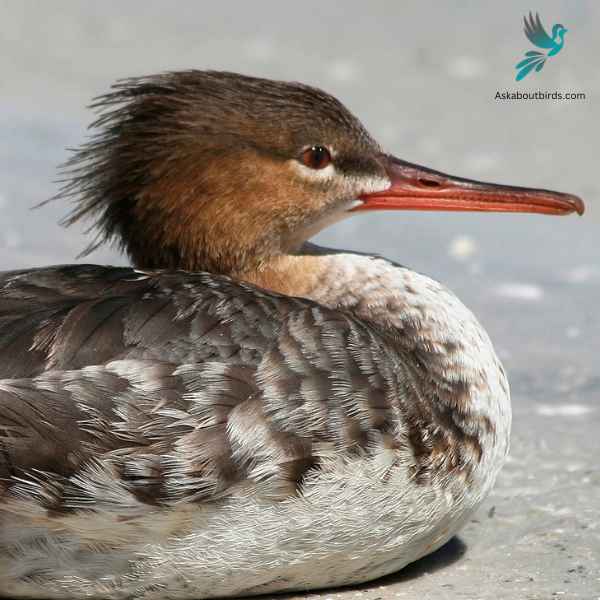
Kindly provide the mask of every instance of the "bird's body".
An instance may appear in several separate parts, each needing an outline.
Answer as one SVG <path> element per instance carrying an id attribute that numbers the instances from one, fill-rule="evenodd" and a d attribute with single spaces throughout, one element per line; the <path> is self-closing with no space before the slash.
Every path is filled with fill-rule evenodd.
<path id="1" fill-rule="evenodd" d="M 70 267 L 4 275 L 2 280 L 3 322 L 12 329 L 29 328 L 16 346 L 7 340 L 0 348 L 4 379 L 0 385 L 0 418 L 18 440 L 6 451 L 2 479 L 14 476 L 13 463 L 29 462 L 30 477 L 15 478 L 0 506 L 0 573 L 23 581 L 13 586 L 0 575 L 2 589 L 16 595 L 64 597 L 67 592 L 100 598 L 149 597 L 193 598 L 347 584 L 391 572 L 440 546 L 452 536 L 488 493 L 508 448 L 510 405 L 506 379 L 486 335 L 470 312 L 440 284 L 383 260 L 349 253 L 319 256 L 338 285 L 317 302 L 280 296 L 205 274 L 151 273 L 93 267 Z M 360 316 L 370 301 L 393 320 L 389 335 L 377 333 L 378 320 Z M 41 348 L 36 362 L 21 355 L 31 345 Z M 86 340 L 79 353 L 68 350 L 81 336 Z M 461 405 L 466 412 L 459 419 L 449 416 Z M 440 397 L 440 406 L 430 406 L 432 393 Z M 406 331 L 423 331 L 421 338 L 406 335 Z M 48 470 L 61 476 L 43 477 Z"/>
<path id="2" fill-rule="evenodd" d="M 319 248 L 304 242 L 313 232 L 357 209 L 382 206 L 490 210 L 525 210 L 560 214 L 583 209 L 580 199 L 552 192 L 497 186 L 453 178 L 383 155 L 353 117 L 322 92 L 299 86 L 213 73 L 189 72 L 129 83 L 106 103 L 126 105 L 100 122 L 108 131 L 78 156 L 81 169 L 73 189 L 84 196 L 76 217 L 95 211 L 105 235 L 119 235 L 138 269 L 85 266 L 52 267 L 0 274 L 0 596 L 36 598 L 208 598 L 352 584 L 390 573 L 439 547 L 455 534 L 489 492 L 509 450 L 510 404 L 507 380 L 488 337 L 471 312 L 441 284 L 385 259 Z M 216 96 L 226 114 L 251 118 L 263 102 L 271 115 L 284 91 L 300 108 L 279 108 L 281 133 L 268 153 L 256 142 L 262 130 L 245 122 L 253 140 L 234 136 L 234 146 L 205 148 L 202 144 L 226 143 L 227 136 L 190 136 L 195 118 L 202 133 L 215 126 L 213 100 Z M 316 111 L 317 129 L 337 139 L 335 150 L 320 146 L 307 125 L 304 143 L 285 129 L 303 109 Z M 223 90 L 245 94 L 251 88 L 257 100 L 246 110 Z M 223 163 L 238 152 L 240 169 L 222 172 Z M 284 152 L 285 142 L 297 148 L 289 158 Z M 206 110 L 193 112 L 195 100 Z M 135 149 L 143 141 L 147 154 Z"/>

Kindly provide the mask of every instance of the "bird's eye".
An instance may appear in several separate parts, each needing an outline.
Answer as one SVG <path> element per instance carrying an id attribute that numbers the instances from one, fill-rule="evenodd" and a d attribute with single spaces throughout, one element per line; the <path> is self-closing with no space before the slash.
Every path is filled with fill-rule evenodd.
<path id="1" fill-rule="evenodd" d="M 329 165 L 332 159 L 329 150 L 323 146 L 315 145 L 305 150 L 302 155 L 302 161 L 304 165 L 312 169 L 318 170 L 323 169 Z"/>

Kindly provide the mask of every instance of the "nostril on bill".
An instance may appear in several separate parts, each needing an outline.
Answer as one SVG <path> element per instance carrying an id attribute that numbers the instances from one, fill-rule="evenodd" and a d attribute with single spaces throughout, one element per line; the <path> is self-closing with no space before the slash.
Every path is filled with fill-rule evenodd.
<path id="1" fill-rule="evenodd" d="M 422 186 L 434 188 L 435 187 L 440 187 L 440 182 L 433 180 L 425 178 L 419 178 L 419 182 Z"/>

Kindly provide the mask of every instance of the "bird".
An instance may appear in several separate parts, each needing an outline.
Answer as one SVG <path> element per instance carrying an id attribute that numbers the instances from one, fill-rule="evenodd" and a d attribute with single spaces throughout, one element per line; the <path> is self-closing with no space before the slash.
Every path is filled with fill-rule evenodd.
<path id="1" fill-rule="evenodd" d="M 97 113 L 92 135 L 65 164 L 59 197 L 73 203 L 65 224 L 88 220 L 96 233 L 87 251 L 114 242 L 130 257 L 132 267 L 71 264 L 0 272 L 0 595 L 13 598 L 178 599 L 233 597 L 357 584 L 394 572 L 445 544 L 471 517 L 492 488 L 509 450 L 511 411 L 508 379 L 488 336 L 471 311 L 443 284 L 383 257 L 317 246 L 309 240 L 319 231 L 341 220 L 380 210 L 499 211 L 562 215 L 585 210 L 580 197 L 552 191 L 485 183 L 448 175 L 387 154 L 341 101 L 313 86 L 219 71 L 186 70 L 121 80 L 92 104 Z"/>
<path id="2" fill-rule="evenodd" d="M 514 67 L 517 70 L 516 81 L 520 81 L 530 73 L 535 68 L 536 72 L 540 72 L 544 66 L 548 58 L 557 55 L 562 49 L 564 45 L 564 34 L 569 30 L 561 24 L 555 24 L 552 29 L 552 36 L 548 35 L 542 24 L 538 12 L 535 19 L 530 11 L 529 20 L 524 16 L 524 33 L 531 43 L 538 47 L 549 51 L 546 53 L 534 50 L 525 52 L 525 58 Z"/>

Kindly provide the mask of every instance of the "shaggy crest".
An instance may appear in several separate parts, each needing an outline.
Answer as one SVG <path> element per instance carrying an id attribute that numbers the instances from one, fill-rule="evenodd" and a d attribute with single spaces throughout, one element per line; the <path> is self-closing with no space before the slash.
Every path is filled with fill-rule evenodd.
<path id="1" fill-rule="evenodd" d="M 62 188 L 56 197 L 71 199 L 76 205 L 62 223 L 70 225 L 82 219 L 93 219 L 96 238 L 81 255 L 87 255 L 106 241 L 116 241 L 140 267 L 173 267 L 184 262 L 183 254 L 198 251 L 185 247 L 185 240 L 176 241 L 171 248 L 164 239 L 154 239 L 152 247 L 139 241 L 150 232 L 165 226 L 177 200 L 196 204 L 198 212 L 215 191 L 214 170 L 228 168 L 223 163 L 227 157 L 243 155 L 247 150 L 280 162 L 296 157 L 303 147 L 325 140 L 335 146 L 340 155 L 339 166 L 350 172 L 373 171 L 372 165 L 361 159 L 361 154 L 370 156 L 380 150 L 356 118 L 334 97 L 318 89 L 303 84 L 267 80 L 225 72 L 190 70 L 122 80 L 114 85 L 111 92 L 97 98 L 91 106 L 100 116 L 89 126 L 94 132 L 89 141 L 79 149 L 63 167 Z M 236 183 L 234 171 L 230 185 L 218 190 L 222 199 L 244 189 L 244 176 Z M 213 262 L 200 266 L 215 268 Z M 260 171 L 261 165 L 256 164 L 252 169 Z"/>

